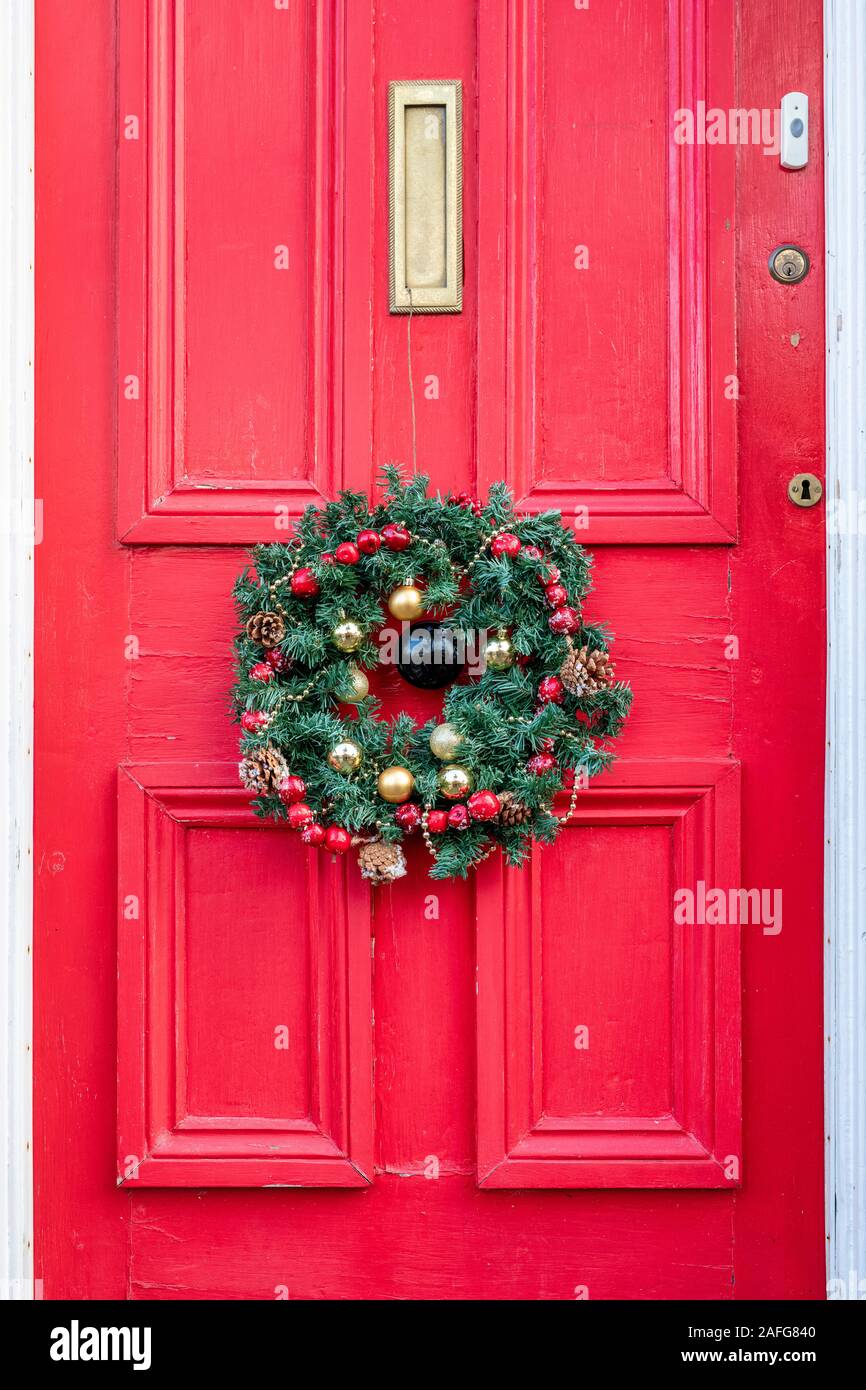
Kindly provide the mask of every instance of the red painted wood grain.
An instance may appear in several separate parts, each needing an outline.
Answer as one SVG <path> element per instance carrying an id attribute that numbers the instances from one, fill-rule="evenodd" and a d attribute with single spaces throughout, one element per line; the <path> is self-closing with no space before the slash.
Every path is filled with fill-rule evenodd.
<path id="1" fill-rule="evenodd" d="M 823 702 L 823 516 L 786 502 L 790 473 L 823 468 L 821 9 L 820 0 L 674 0 L 577 11 L 565 0 L 309 3 L 291 9 L 125 0 L 115 6 L 37 2 L 37 467 L 46 538 L 38 550 L 35 1130 L 37 1269 L 48 1297 L 217 1298 L 822 1298 L 821 953 Z M 431 885 L 420 843 L 409 848 L 410 876 L 359 909 L 370 963 L 339 976 L 370 1011 L 366 1042 L 346 1060 L 371 1153 L 365 1189 L 213 1187 L 271 1120 L 302 1122 L 310 1108 L 315 1043 L 309 1031 L 288 1060 L 261 1044 L 287 986 L 286 1022 L 297 1035 L 309 1019 L 309 931 L 295 849 L 273 832 L 209 823 L 207 765 L 237 756 L 226 708 L 233 617 L 228 592 L 249 540 L 275 537 L 275 511 L 347 482 L 366 489 L 380 461 L 411 461 L 410 342 L 417 462 L 443 487 L 481 486 L 505 476 L 532 505 L 588 506 L 597 585 L 589 611 L 615 631 L 618 668 L 636 690 L 622 757 L 658 767 L 658 788 L 671 787 L 674 763 L 740 764 L 742 840 L 717 821 L 719 854 L 740 852 L 742 884 L 783 890 L 784 930 L 742 929 L 742 1041 L 725 1035 L 716 1064 L 742 1067 L 742 1139 L 737 1190 L 639 1187 L 640 1172 L 614 1173 L 639 1115 L 664 1116 L 686 1061 L 701 1122 L 685 1134 L 709 1137 L 705 993 L 691 995 L 694 1050 L 686 1058 L 677 1028 L 674 933 L 663 906 L 676 877 L 670 834 L 648 803 L 632 820 L 589 815 L 528 875 L 529 917 L 512 920 L 512 945 L 541 938 L 551 968 L 536 979 L 529 1047 L 541 1050 L 540 1109 L 565 1125 L 540 1132 L 567 1165 L 543 1186 L 492 1188 L 477 1181 L 501 1107 L 537 1095 L 507 1086 L 481 989 L 519 1006 L 527 984 L 489 950 L 504 923 L 493 864 L 471 885 Z M 162 1036 L 169 1069 L 185 1059 L 189 1105 L 176 1132 L 175 1188 L 116 1186 L 115 1157 L 117 1046 L 128 1083 L 144 1075 L 143 992 L 116 1026 L 117 862 L 135 843 L 135 827 L 116 819 L 117 765 L 180 766 L 191 795 L 184 894 L 184 1046 Z M 406 318 L 387 315 L 387 82 L 427 76 L 464 80 L 464 314 Z M 812 94 L 813 154 L 804 173 L 787 174 L 758 147 L 687 150 L 677 163 L 664 125 L 678 100 L 673 71 L 690 99 L 772 108 L 793 87 Z M 775 286 L 765 267 L 774 244 L 801 240 L 815 267 L 801 288 Z M 574 1116 L 597 1118 L 597 1185 L 574 1188 Z M 170 931 L 167 866 L 153 853 L 146 868 L 161 931 Z M 583 1056 L 565 1042 L 586 1011 L 597 1046 Z M 141 112 L 140 141 L 125 143 L 116 119 Z M 720 983 L 698 941 L 693 979 Z M 721 990 L 720 1033 L 736 1018 L 738 1000 Z M 137 404 L 122 394 L 129 372 L 143 382 Z M 572 270 L 575 245 L 589 245 L 589 269 Z M 290 247 L 288 275 L 272 259 L 280 243 Z M 730 372 L 740 380 L 736 405 L 723 392 Z M 166 988 L 167 957 L 150 962 Z M 508 1058 L 527 1077 L 528 1051 Z"/>

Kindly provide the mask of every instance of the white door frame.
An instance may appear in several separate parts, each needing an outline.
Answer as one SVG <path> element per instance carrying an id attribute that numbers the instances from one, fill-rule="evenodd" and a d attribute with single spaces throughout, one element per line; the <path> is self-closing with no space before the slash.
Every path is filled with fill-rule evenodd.
<path id="1" fill-rule="evenodd" d="M 826 365 L 827 449 L 826 463 L 828 644 L 825 839 L 825 1082 L 827 1293 L 833 1299 L 866 1298 L 866 813 L 866 100 L 866 7 L 861 0 L 825 0 Z"/>
<path id="2" fill-rule="evenodd" d="M 33 592 L 34 524 L 34 298 L 33 287 L 34 39 L 33 0 L 13 0 L 0 6 L 0 448 L 2 452 L 0 547 L 0 754 L 4 789 L 0 796 L 0 1005 L 5 1017 L 2 1070 L 0 1074 L 0 1148 L 4 1160 L 0 1190 L 0 1298 L 20 1299 L 33 1297 L 32 1102 L 31 1046 L 32 1042 L 33 726 Z"/>
<path id="3" fill-rule="evenodd" d="M 827 1279 L 830 1298 L 866 1298 L 866 762 L 866 108 L 866 6 L 854 0 L 825 0 L 825 135 L 827 248 L 827 393 L 828 725 L 827 738 L 825 952 Z M 0 1086 L 0 1143 L 4 1166 L 0 1195 L 0 1297 L 32 1297 L 32 919 L 33 563 L 35 509 L 33 463 L 33 0 L 14 0 L 0 7 L 0 396 L 0 446 L 4 455 L 2 543 L 0 547 L 0 713 L 6 790 L 0 798 L 0 1006 L 7 1020 Z"/>

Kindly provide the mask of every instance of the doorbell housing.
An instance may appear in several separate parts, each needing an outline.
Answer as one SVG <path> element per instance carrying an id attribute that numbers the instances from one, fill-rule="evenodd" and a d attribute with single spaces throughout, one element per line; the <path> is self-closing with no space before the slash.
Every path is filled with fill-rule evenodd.
<path id="1" fill-rule="evenodd" d="M 808 96 L 800 92 L 789 92 L 783 96 L 781 104 L 781 139 L 780 162 L 783 169 L 796 170 L 805 167 L 808 160 Z"/>

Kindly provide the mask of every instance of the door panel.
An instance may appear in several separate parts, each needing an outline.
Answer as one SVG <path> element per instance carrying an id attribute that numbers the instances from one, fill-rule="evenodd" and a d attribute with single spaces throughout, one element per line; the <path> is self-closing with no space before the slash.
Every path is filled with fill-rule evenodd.
<path id="1" fill-rule="evenodd" d="M 738 884 L 739 777 L 728 762 L 672 763 L 625 763 L 580 796 L 575 816 L 552 852 L 537 853 L 527 872 L 489 874 L 479 895 L 478 1042 L 478 1181 L 490 1187 L 736 1187 L 740 1180 L 740 933 L 737 925 L 677 925 L 670 910 L 676 887 L 695 891 L 699 882 L 728 888 Z"/>
<path id="2" fill-rule="evenodd" d="M 286 537 L 290 518 L 342 485 L 347 410 L 341 393 L 344 351 L 369 358 L 369 309 L 366 348 L 352 327 L 362 327 L 369 294 L 369 121 L 346 119 L 346 101 L 360 114 L 369 98 L 369 16 L 339 0 L 307 0 L 281 8 L 186 0 L 125 0 L 119 8 L 118 84 L 124 123 L 119 149 L 118 527 L 125 543 L 232 542 Z M 359 376 L 353 399 L 364 413 L 365 385 Z M 363 78 L 368 97 L 353 88 Z"/>
<path id="3" fill-rule="evenodd" d="M 504 475 L 527 510 L 560 507 L 572 517 L 579 507 L 585 542 L 729 542 L 736 534 L 736 415 L 725 393 L 734 372 L 734 147 L 673 143 L 674 113 L 681 108 L 733 105 L 734 29 L 726 0 L 660 0 L 622 5 L 608 27 L 597 23 L 560 0 L 513 0 L 479 8 L 480 119 L 487 135 L 479 150 L 479 178 L 484 208 L 497 210 L 479 228 L 480 476 L 486 483 Z"/>
<path id="4" fill-rule="evenodd" d="M 175 408 L 175 467 L 189 484 L 309 481 L 312 459 L 307 453 L 308 395 L 307 343 L 315 314 L 310 270 L 315 250 L 316 146 L 320 116 L 311 97 L 317 86 L 308 79 L 331 54 L 317 54 L 315 8 L 311 3 L 293 6 L 284 16 L 262 7 L 250 14 L 225 0 L 184 0 L 175 7 L 172 63 L 174 101 L 164 129 L 152 131 L 155 148 L 172 147 L 174 179 L 165 214 L 181 262 L 175 266 L 174 340 L 183 365 Z M 263 254 L 261 239 L 269 226 L 274 229 L 272 257 Z M 171 5 L 158 23 L 171 24 Z M 238 447 L 227 454 L 227 437 Z"/>
<path id="5" fill-rule="evenodd" d="M 237 785 L 235 764 L 161 764 L 122 768 L 119 778 L 118 1083 L 118 1185 L 192 1186 L 364 1185 L 371 1180 L 371 1110 L 369 927 L 366 893 L 344 870 L 338 874 L 318 856 L 287 857 L 273 844 L 280 831 L 250 823 L 247 799 Z"/>

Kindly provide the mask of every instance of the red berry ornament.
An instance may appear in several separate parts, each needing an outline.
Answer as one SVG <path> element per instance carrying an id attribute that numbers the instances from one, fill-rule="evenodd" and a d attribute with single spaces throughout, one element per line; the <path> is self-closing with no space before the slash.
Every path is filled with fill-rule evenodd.
<path id="1" fill-rule="evenodd" d="M 568 595 L 566 588 L 562 585 L 558 583 L 554 583 L 547 586 L 545 590 L 545 596 L 548 603 L 551 608 L 556 609 L 567 603 Z"/>
<path id="2" fill-rule="evenodd" d="M 270 722 L 270 717 L 264 711 L 245 711 L 241 717 L 241 726 L 247 732 L 256 732 L 267 727 Z"/>
<path id="3" fill-rule="evenodd" d="M 422 816 L 421 811 L 418 805 L 413 803 L 404 803 L 398 807 L 395 813 L 395 822 L 408 834 L 414 833 L 420 827 Z"/>
<path id="4" fill-rule="evenodd" d="M 481 505 L 479 500 L 473 496 L 470 492 L 463 490 L 448 499 L 449 504 L 471 509 L 478 515 L 481 510 Z"/>
<path id="5" fill-rule="evenodd" d="M 357 564 L 360 558 L 360 551 L 357 545 L 353 542 L 343 542 L 337 546 L 334 554 L 337 562 L 344 565 L 353 565 Z"/>
<path id="6" fill-rule="evenodd" d="M 290 827 L 295 830 L 301 830 L 313 820 L 313 812 L 308 804 L 301 802 L 290 805 L 287 812 L 287 821 Z"/>
<path id="7" fill-rule="evenodd" d="M 572 607 L 566 605 L 559 608 L 551 615 L 548 621 L 550 629 L 556 634 L 568 634 L 573 633 L 579 628 L 579 617 L 577 611 Z"/>
<path id="8" fill-rule="evenodd" d="M 250 668 L 249 675 L 252 680 L 264 683 L 271 681 L 274 677 L 275 673 L 273 667 L 266 662 L 260 662 L 255 664 Z"/>
<path id="9" fill-rule="evenodd" d="M 399 523 L 390 523 L 381 530 L 381 538 L 387 548 L 393 551 L 404 551 L 411 543 L 411 537 L 406 527 Z"/>
<path id="10" fill-rule="evenodd" d="M 306 597 L 315 596 L 319 591 L 319 585 L 313 570 L 308 567 L 301 567 L 292 574 L 290 582 L 290 588 L 292 593 L 298 596 Z"/>
<path id="11" fill-rule="evenodd" d="M 543 554 L 540 548 L 534 545 L 529 545 L 524 547 L 524 554 L 534 560 L 539 560 L 543 558 Z"/>
<path id="12" fill-rule="evenodd" d="M 537 776 L 541 776 L 555 769 L 557 765 L 555 757 L 549 753 L 538 753 L 533 756 L 527 764 L 528 770 Z"/>
<path id="13" fill-rule="evenodd" d="M 523 545 L 515 534 L 506 532 L 495 537 L 491 544 L 491 551 L 494 556 L 499 557 L 505 555 L 513 559 L 520 551 Z"/>
<path id="14" fill-rule="evenodd" d="M 305 845 L 316 847 L 320 846 L 324 841 L 326 832 L 324 827 L 318 822 L 313 821 L 304 826 L 301 832 L 301 839 Z"/>
<path id="15" fill-rule="evenodd" d="M 565 691 L 561 679 L 557 676 L 548 676 L 541 680 L 538 689 L 538 699 L 545 703 L 562 703 Z"/>
<path id="16" fill-rule="evenodd" d="M 467 807 L 471 818 L 478 821 L 487 821 L 495 818 L 499 813 L 501 804 L 498 796 L 490 790 L 478 790 L 468 798 Z"/>
<path id="17" fill-rule="evenodd" d="M 341 827 L 333 825 L 325 829 L 324 844 L 325 849 L 335 854 L 347 853 L 351 846 L 351 836 L 348 831 Z"/>
<path id="18" fill-rule="evenodd" d="M 462 830 L 468 828 L 470 821 L 470 814 L 465 804 L 459 804 L 451 807 L 447 814 L 448 823 L 451 828 Z"/>
<path id="19" fill-rule="evenodd" d="M 374 554 L 379 550 L 381 543 L 381 538 L 375 530 L 369 529 L 361 531 L 357 537 L 357 545 L 359 549 L 363 554 L 370 555 Z"/>
<path id="20" fill-rule="evenodd" d="M 281 648 L 273 648 L 267 651 L 265 659 L 276 672 L 285 672 L 291 669 L 292 664 L 291 660 Z"/>
<path id="21" fill-rule="evenodd" d="M 335 562 L 334 554 L 330 552 L 324 552 L 320 557 L 320 563 L 327 565 L 333 565 Z"/>
<path id="22" fill-rule="evenodd" d="M 285 805 L 291 805 L 302 802 L 306 792 L 306 784 L 300 776 L 290 775 L 281 782 L 278 789 L 278 794 Z"/>
<path id="23" fill-rule="evenodd" d="M 427 820 L 427 828 L 430 833 L 437 834 L 444 833 L 448 827 L 449 813 L 443 810 L 434 810 L 428 811 Z"/>
<path id="24" fill-rule="evenodd" d="M 549 565 L 546 576 L 539 573 L 539 581 L 546 587 L 559 582 L 561 576 L 559 568 L 554 565 Z"/>

